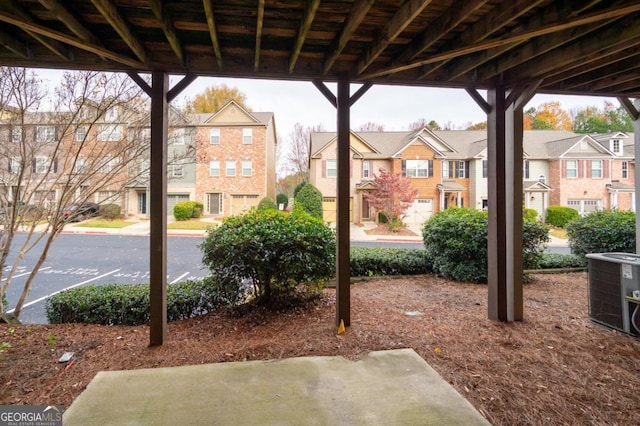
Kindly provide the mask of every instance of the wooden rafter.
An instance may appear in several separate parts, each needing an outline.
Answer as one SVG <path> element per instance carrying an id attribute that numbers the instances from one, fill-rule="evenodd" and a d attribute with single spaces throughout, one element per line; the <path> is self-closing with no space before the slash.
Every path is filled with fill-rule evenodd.
<path id="1" fill-rule="evenodd" d="M 486 4 L 488 0 L 456 0 L 439 18 L 434 20 L 433 24 L 428 26 L 428 28 L 413 41 L 393 62 L 402 63 L 413 60 L 419 55 L 430 47 L 448 32 L 457 26 L 466 18 L 476 10 Z"/>
<path id="2" fill-rule="evenodd" d="M 375 0 L 358 0 L 352 8 L 340 34 L 326 58 L 323 67 L 323 75 L 327 74 L 347 44 L 358 27 L 361 23 L 372 6 Z"/>
<path id="3" fill-rule="evenodd" d="M 36 33 L 75 47 L 102 57 L 106 58 L 123 65 L 137 69 L 145 69 L 145 64 L 128 57 L 117 54 L 101 46 L 95 45 L 86 41 L 78 39 L 66 34 L 55 31 L 41 25 L 37 24 L 0 12 L 0 21 L 13 25 L 19 26 L 25 30 L 31 31 Z"/>
<path id="4" fill-rule="evenodd" d="M 493 13 L 480 20 L 475 23 L 461 34 L 460 39 L 455 41 L 448 46 L 442 49 L 447 50 L 453 46 L 453 44 L 464 45 L 483 41 L 496 32 L 527 13 L 545 0 L 518 0 L 518 1 L 502 3 L 498 5 Z M 436 64 L 431 64 L 423 68 L 420 79 L 423 79 L 447 63 L 449 61 L 444 61 Z M 503 48 L 500 53 L 512 46 L 508 46 Z M 467 72 L 469 68 L 462 70 L 461 74 Z"/>
<path id="5" fill-rule="evenodd" d="M 97 46 L 101 45 L 100 40 L 79 21 L 75 17 L 72 13 L 69 12 L 67 8 L 56 0 L 39 0 L 40 3 L 46 8 L 61 22 L 80 39 Z"/>
<path id="6" fill-rule="evenodd" d="M 303 16 L 289 60 L 289 73 L 292 73 L 297 61 L 312 23 L 315 17 L 315 15 L 320 4 L 321 0 L 309 0 L 306 4 Z"/>
<path id="7" fill-rule="evenodd" d="M 71 60 L 68 49 L 61 44 L 55 41 L 32 32 L 26 31 L 26 33 L 56 55 L 62 59 L 67 61 Z M 31 14 L 27 10 L 14 0 L 7 0 L 2 3 L 2 7 L 7 9 L 5 10 L 16 15 L 17 16 L 30 22 L 35 22 L 35 20 Z"/>
<path id="8" fill-rule="evenodd" d="M 565 44 L 542 56 L 535 58 L 535 62 L 526 62 L 516 68 L 506 71 L 509 80 L 518 79 L 525 75 L 529 78 L 532 76 L 538 76 L 542 77 L 546 74 L 551 73 L 556 69 L 569 65 L 577 61 L 581 58 L 585 58 L 602 49 L 612 49 L 612 45 L 620 48 L 624 48 L 625 42 L 640 36 L 640 26 L 632 25 L 634 19 L 624 19 L 618 24 L 610 26 L 597 34 L 597 35 L 580 38 L 570 43 Z"/>
<path id="9" fill-rule="evenodd" d="M 186 60 L 182 46 L 172 21 L 168 14 L 163 9 L 161 0 L 149 0 L 151 8 L 156 18 L 170 45 L 179 61 L 183 66 L 186 65 Z"/>
<path id="10" fill-rule="evenodd" d="M 601 21 L 628 15 L 640 11 L 640 4 L 633 4 L 620 8 L 616 7 L 561 22 L 552 21 L 545 25 L 495 39 L 486 40 L 479 43 L 466 46 L 461 46 L 455 49 L 438 53 L 427 58 L 390 66 L 364 76 L 362 77 L 369 79 L 388 75 L 415 68 L 422 65 L 434 63 L 455 58 L 493 48 L 503 46 L 528 40 L 532 38 L 584 25 L 592 24 Z"/>
<path id="11" fill-rule="evenodd" d="M 216 60 L 218 67 L 222 70 L 223 66 L 222 57 L 218 35 L 214 17 L 214 12 L 213 7 L 212 0 L 203 0 L 203 4 L 210 36 Z"/>
<path id="12" fill-rule="evenodd" d="M 143 45 L 137 37 L 133 33 L 128 24 L 122 16 L 115 5 L 108 0 L 91 0 L 91 1 L 100 13 L 114 29 L 122 39 L 129 47 L 140 61 L 144 63 L 148 63 L 148 56 Z"/>
<path id="13" fill-rule="evenodd" d="M 386 25 L 379 36 L 360 59 L 358 65 L 357 73 L 360 74 L 366 70 L 371 64 L 406 28 L 429 4 L 433 0 L 409 0 L 401 7 Z"/>
<path id="14" fill-rule="evenodd" d="M 256 73 L 259 69 L 259 65 L 261 45 L 262 34 L 264 21 L 264 16 L 265 0 L 258 0 L 257 11 L 256 34 L 255 42 L 254 61 L 254 70 Z"/>
<path id="15" fill-rule="evenodd" d="M 23 42 L 10 35 L 3 31 L 0 31 L 0 46 L 4 47 L 13 53 L 24 59 L 29 59 L 30 55 L 27 45 Z"/>
<path id="16" fill-rule="evenodd" d="M 618 72 L 610 73 L 607 78 L 594 80 L 594 84 L 589 84 L 589 87 L 594 90 L 600 90 L 609 89 L 617 85 L 633 81 L 637 82 L 640 71 L 640 62 L 636 57 L 635 62 L 639 65 L 624 68 Z"/>

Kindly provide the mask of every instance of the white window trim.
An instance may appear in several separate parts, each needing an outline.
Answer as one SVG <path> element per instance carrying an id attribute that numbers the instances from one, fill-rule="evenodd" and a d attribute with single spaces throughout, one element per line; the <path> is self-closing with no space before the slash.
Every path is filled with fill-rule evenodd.
<path id="1" fill-rule="evenodd" d="M 363 178 L 370 178 L 371 173 L 370 172 L 370 161 L 368 160 L 363 160 L 363 164 L 362 175 Z"/>
<path id="2" fill-rule="evenodd" d="M 405 167 L 406 177 L 417 178 L 426 178 L 430 177 L 429 174 L 429 160 L 405 160 Z M 416 164 L 416 166 L 412 167 L 409 166 L 410 162 Z M 419 174 L 421 170 L 425 172 L 424 176 Z M 426 168 L 421 168 L 420 165 L 426 165 Z M 456 166 L 457 168 L 457 163 Z"/>
<path id="3" fill-rule="evenodd" d="M 220 144 L 221 140 L 221 133 L 219 128 L 211 128 L 209 134 L 209 140 L 210 144 L 216 144 L 214 145 Z"/>
<path id="4" fill-rule="evenodd" d="M 231 177 L 235 177 L 237 174 L 237 161 L 235 160 L 226 160 L 225 163 L 225 175 Z M 233 165 L 233 168 L 232 168 L 228 166 Z M 232 171 L 232 173 L 229 172 Z"/>
<path id="5" fill-rule="evenodd" d="M 326 169 L 325 172 L 325 176 L 328 178 L 336 178 L 337 176 L 337 160 L 335 159 L 327 159 L 325 165 Z M 329 167 L 331 163 L 332 167 Z"/>
<path id="6" fill-rule="evenodd" d="M 212 177 L 219 177 L 220 175 L 220 161 L 218 160 L 211 160 L 209 163 L 209 175 Z M 212 166 L 215 162 L 217 164 L 217 168 L 213 168 Z M 213 173 L 214 170 L 217 170 L 217 173 Z"/>
<path id="7" fill-rule="evenodd" d="M 624 179 L 628 179 L 629 173 L 628 161 L 623 161 L 621 167 L 621 177 Z"/>
<path id="8" fill-rule="evenodd" d="M 577 178 L 578 176 L 578 164 L 577 160 L 566 160 L 566 177 L 569 178 Z M 570 176 L 570 170 L 575 172 L 575 176 Z M 569 166 L 571 162 L 575 166 L 571 168 Z"/>
<path id="9" fill-rule="evenodd" d="M 251 128 L 243 128 L 242 135 L 243 144 L 247 144 L 248 145 L 253 143 L 253 129 Z"/>
<path id="10" fill-rule="evenodd" d="M 242 163 L 242 176 L 252 176 L 253 174 L 252 161 L 250 160 L 243 160 Z M 246 166 L 248 162 L 248 167 L 245 167 L 245 164 Z M 245 173 L 246 170 L 248 170 L 248 173 Z"/>
<path id="11" fill-rule="evenodd" d="M 603 160 L 591 160 L 591 178 L 600 179 L 603 177 Z M 594 168 L 594 165 L 599 163 L 600 167 L 598 168 Z M 598 172 L 599 175 L 597 176 L 594 175 L 594 172 Z"/>
<path id="12" fill-rule="evenodd" d="M 175 178 L 183 178 L 184 176 L 184 165 L 182 164 L 173 164 L 172 167 L 172 177 Z"/>

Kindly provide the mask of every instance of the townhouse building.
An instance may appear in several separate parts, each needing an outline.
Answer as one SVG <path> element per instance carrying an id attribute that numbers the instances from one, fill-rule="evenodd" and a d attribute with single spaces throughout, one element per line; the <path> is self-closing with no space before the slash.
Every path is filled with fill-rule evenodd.
<path id="1" fill-rule="evenodd" d="M 488 209 L 488 165 L 486 131 L 433 131 L 428 128 L 407 132 L 351 132 L 350 139 L 351 156 L 350 216 L 353 223 L 377 219 L 363 194 L 372 189 L 374 173 L 380 168 L 411 178 L 412 187 L 418 189 L 418 195 L 404 217 L 405 223 L 421 224 L 434 213 L 453 206 Z M 596 209 L 617 208 L 623 210 L 633 210 L 635 204 L 633 135 L 621 133 L 586 135 L 565 131 L 540 130 L 523 132 L 523 207 L 535 209 L 542 220 L 549 205 L 569 206 L 583 214 Z M 336 179 L 336 134 L 331 132 L 318 132 L 311 135 L 310 181 L 322 191 L 325 220 L 335 221 Z"/>

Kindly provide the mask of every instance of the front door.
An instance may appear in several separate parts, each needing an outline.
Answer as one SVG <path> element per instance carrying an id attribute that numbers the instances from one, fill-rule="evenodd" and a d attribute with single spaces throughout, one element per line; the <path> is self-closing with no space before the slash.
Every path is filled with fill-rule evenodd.
<path id="1" fill-rule="evenodd" d="M 144 192 L 138 192 L 138 213 L 141 214 L 147 214 L 147 195 L 146 191 Z"/>
<path id="2" fill-rule="evenodd" d="M 220 215 L 221 213 L 221 208 L 222 194 L 220 193 L 210 193 L 209 195 L 208 193 L 209 214 L 216 215 Z"/>
<path id="3" fill-rule="evenodd" d="M 370 215 L 371 207 L 369 202 L 367 198 L 363 196 L 362 199 L 362 220 L 369 220 L 371 219 Z"/>

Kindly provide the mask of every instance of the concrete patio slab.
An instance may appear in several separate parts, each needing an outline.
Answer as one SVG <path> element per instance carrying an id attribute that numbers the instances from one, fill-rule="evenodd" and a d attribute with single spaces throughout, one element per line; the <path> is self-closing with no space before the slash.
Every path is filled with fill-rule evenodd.
<path id="1" fill-rule="evenodd" d="M 489 425 L 487 421 L 422 359 L 411 349 L 374 352 L 356 363 L 340 357 L 308 357 L 269 361 L 255 361 L 107 372 L 100 372 L 63 415 L 64 426 L 117 425 L 392 425 Z"/>

